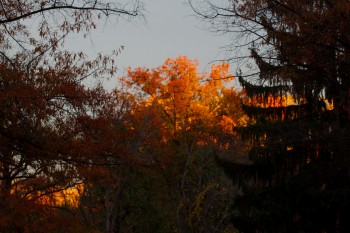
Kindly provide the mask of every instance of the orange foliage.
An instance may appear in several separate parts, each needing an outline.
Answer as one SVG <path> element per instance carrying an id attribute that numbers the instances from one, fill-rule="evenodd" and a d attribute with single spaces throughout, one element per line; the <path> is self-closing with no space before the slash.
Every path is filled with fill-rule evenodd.
<path id="1" fill-rule="evenodd" d="M 297 105 L 299 101 L 300 102 L 303 102 L 303 100 L 296 100 L 292 95 L 288 94 L 288 95 L 277 96 L 269 95 L 267 99 L 265 100 L 264 101 L 259 98 L 250 98 L 248 104 L 254 106 L 265 108 L 270 107 L 285 107 L 291 105 Z"/>
<path id="2" fill-rule="evenodd" d="M 84 184 L 77 184 L 71 187 L 67 188 L 66 188 L 48 195 L 44 195 L 38 198 L 37 201 L 39 204 L 43 204 L 48 206 L 63 207 L 74 208 L 78 208 L 79 204 L 80 198 L 84 190 Z"/>
<path id="3" fill-rule="evenodd" d="M 229 74 L 229 64 L 225 63 L 211 66 L 211 72 L 199 73 L 197 68 L 198 62 L 189 60 L 186 56 L 181 56 L 175 59 L 167 59 L 163 65 L 151 70 L 146 68 L 128 69 L 128 73 L 126 77 L 122 77 L 122 82 L 129 86 L 130 90 L 129 92 L 138 97 L 134 110 L 134 116 L 141 121 L 145 116 L 146 113 L 152 116 L 151 122 L 158 128 L 162 136 L 162 141 L 179 140 L 185 134 L 195 134 L 198 143 L 201 143 L 219 132 L 226 134 L 233 134 L 232 127 L 244 124 L 247 119 L 239 107 L 240 95 L 234 88 L 229 88 L 225 85 L 234 79 L 233 75 Z"/>

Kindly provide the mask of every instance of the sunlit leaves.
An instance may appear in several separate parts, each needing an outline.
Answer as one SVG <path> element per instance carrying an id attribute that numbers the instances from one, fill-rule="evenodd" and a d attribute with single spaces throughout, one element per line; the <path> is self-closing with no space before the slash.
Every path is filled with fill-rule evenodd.
<path id="1" fill-rule="evenodd" d="M 162 185 L 157 185 L 157 199 L 160 203 L 161 212 L 167 220 L 166 224 L 171 224 L 178 232 L 212 232 L 214 224 L 218 229 L 223 229 L 222 219 L 226 219 L 225 206 L 230 192 L 222 187 L 226 186 L 224 174 L 219 171 L 216 165 L 213 151 L 219 151 L 226 155 L 233 155 L 230 149 L 237 143 L 238 139 L 233 130 L 233 126 L 241 126 L 246 124 L 248 119 L 243 113 L 241 107 L 242 93 L 230 86 L 234 77 L 229 72 L 229 65 L 225 63 L 212 65 L 210 72 L 198 72 L 198 61 L 192 61 L 185 56 L 181 56 L 175 59 L 167 59 L 162 66 L 151 69 L 141 67 L 133 69 L 129 68 L 126 75 L 120 79 L 122 85 L 121 89 L 125 91 L 128 98 L 132 102 L 128 128 L 138 138 L 133 145 L 140 157 L 154 167 L 157 175 L 154 179 Z"/>
<path id="2" fill-rule="evenodd" d="M 232 127 L 241 123 L 239 119 L 243 117 L 242 113 L 239 109 L 239 101 L 235 101 L 235 106 L 229 102 L 233 99 L 239 99 L 238 94 L 236 90 L 225 85 L 235 78 L 229 72 L 229 65 L 225 63 L 217 65 L 213 65 L 210 73 L 199 73 L 197 69 L 197 62 L 193 62 L 183 55 L 175 59 L 167 59 L 163 65 L 151 70 L 144 68 L 129 69 L 127 76 L 121 79 L 130 86 L 132 93 L 139 97 L 139 103 L 151 111 L 156 111 L 156 117 L 162 120 L 159 126 L 164 130 L 163 134 L 164 140 L 177 139 L 181 136 L 181 132 L 187 132 L 197 134 L 198 139 L 208 137 L 211 131 L 217 131 L 221 129 L 223 134 L 232 132 Z"/>

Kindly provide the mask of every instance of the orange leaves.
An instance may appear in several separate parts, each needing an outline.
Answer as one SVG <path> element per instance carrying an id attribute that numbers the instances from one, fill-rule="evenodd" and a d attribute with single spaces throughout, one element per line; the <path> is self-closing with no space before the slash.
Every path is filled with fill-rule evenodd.
<path id="1" fill-rule="evenodd" d="M 78 208 L 79 204 L 79 200 L 82 194 L 84 189 L 84 185 L 82 184 L 77 184 L 73 186 L 59 191 L 55 191 L 49 194 L 43 194 L 39 193 L 38 196 L 40 197 L 36 199 L 37 203 L 42 204 L 47 206 L 60 207 Z"/>
<path id="2" fill-rule="evenodd" d="M 146 108 L 150 111 L 154 111 L 154 117 L 159 119 L 157 125 L 164 138 L 178 140 L 184 132 L 198 136 L 208 137 L 209 132 L 219 130 L 226 133 L 232 132 L 232 126 L 237 124 L 238 120 L 232 118 L 238 118 L 243 116 L 242 110 L 236 116 L 232 111 L 225 109 L 226 113 L 223 113 L 223 108 L 229 108 L 234 106 L 224 102 L 233 98 L 239 99 L 239 96 L 233 88 L 228 88 L 224 85 L 235 78 L 229 72 L 229 64 L 224 63 L 212 66 L 211 72 L 199 73 L 197 67 L 199 62 L 190 60 L 185 56 L 181 56 L 175 59 L 167 59 L 163 65 L 151 70 L 144 68 L 129 69 L 126 77 L 122 77 L 123 82 L 127 84 L 133 96 L 140 96 L 137 108 Z M 235 101 L 236 107 L 238 109 L 239 101 Z"/>
<path id="3" fill-rule="evenodd" d="M 211 67 L 210 80 L 210 82 L 209 83 L 213 85 L 214 84 L 219 87 L 222 88 L 225 82 L 226 83 L 227 83 L 233 80 L 234 80 L 234 76 L 231 74 L 229 74 L 229 64 L 227 63 L 222 63 L 218 65 L 213 64 Z"/>
<path id="4" fill-rule="evenodd" d="M 131 77 L 131 80 L 127 82 L 128 85 L 132 85 L 132 83 L 141 88 L 143 92 L 144 92 L 150 95 L 153 95 L 156 91 L 158 87 L 158 84 L 162 81 L 155 71 L 153 75 L 152 76 L 148 69 L 141 68 L 137 68 L 134 70 L 129 69 L 128 72 L 128 76 Z"/>
<path id="5" fill-rule="evenodd" d="M 289 95 L 274 96 L 270 95 L 264 100 L 261 98 L 255 97 L 257 98 L 250 98 L 248 102 L 249 105 L 254 106 L 265 108 L 270 107 L 286 107 L 291 105 L 295 105 L 298 103 L 302 103 L 305 101 L 301 99 L 295 99 L 292 95 L 288 94 Z"/>

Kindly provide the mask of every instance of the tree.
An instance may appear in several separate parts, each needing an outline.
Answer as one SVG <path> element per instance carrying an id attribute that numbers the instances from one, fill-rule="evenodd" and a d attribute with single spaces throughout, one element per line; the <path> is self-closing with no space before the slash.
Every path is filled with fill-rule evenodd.
<path id="1" fill-rule="evenodd" d="M 186 57 L 181 56 L 175 59 L 167 59 L 163 65 L 153 69 L 141 68 L 129 69 L 127 75 L 120 80 L 130 88 L 129 93 L 134 96 L 135 101 L 130 128 L 134 131 L 140 133 L 141 142 L 135 145 L 141 158 L 151 167 L 156 168 L 158 175 L 153 175 L 154 182 L 153 186 L 158 193 L 156 197 L 160 205 L 152 208 L 162 208 L 162 214 L 167 223 L 163 228 L 162 232 L 210 232 L 223 230 L 226 225 L 226 201 L 228 197 L 228 187 L 223 175 L 216 165 L 213 150 L 220 151 L 226 155 L 229 145 L 237 143 L 237 138 L 232 130 L 232 126 L 240 126 L 248 122 L 239 105 L 241 94 L 233 88 L 226 87 L 225 82 L 230 82 L 234 77 L 228 73 L 228 64 L 213 65 L 209 73 L 198 73 L 197 64 Z M 228 78 L 224 81 L 220 78 L 224 76 Z"/>
<path id="2" fill-rule="evenodd" d="M 70 33 L 87 32 L 96 27 L 97 20 L 103 17 L 118 16 L 136 17 L 140 12 L 141 5 L 137 2 L 129 9 L 115 3 L 105 3 L 98 1 L 1 1 L 0 6 L 0 106 L 0 210 L 0 230 L 6 232 L 71 232 L 88 231 L 80 223 L 73 221 L 69 224 L 64 221 L 75 216 L 68 207 L 54 204 L 56 192 L 68 193 L 61 191 L 78 183 L 87 182 L 97 176 L 94 167 L 119 162 L 123 160 L 117 155 L 123 150 L 118 141 L 121 137 L 116 130 L 116 122 L 122 115 L 115 106 L 115 97 L 104 90 L 100 84 L 93 86 L 85 85 L 88 79 L 105 75 L 113 75 L 116 69 L 113 58 L 100 55 L 94 60 L 87 60 L 85 54 L 81 52 L 74 53 L 63 50 L 64 40 Z"/>
<path id="3" fill-rule="evenodd" d="M 243 188 L 243 195 L 236 199 L 233 219 L 236 225 L 244 232 L 347 232 L 350 228 L 348 223 L 349 211 L 348 195 L 349 191 L 349 165 L 348 146 L 350 141 L 349 134 L 349 75 L 350 39 L 349 35 L 350 25 L 350 2 L 341 0 L 329 1 L 291 1 L 259 0 L 255 1 L 231 1 L 227 7 L 220 7 L 210 4 L 208 12 L 196 11 L 206 19 L 221 24 L 218 30 L 240 33 L 236 43 L 248 38 L 249 43 L 238 43 L 237 47 L 248 46 L 259 71 L 255 82 L 240 76 L 240 82 L 247 94 L 256 103 L 244 105 L 245 111 L 256 123 L 240 129 L 242 137 L 251 144 L 250 163 L 242 164 L 222 161 L 222 165 L 234 182 Z M 280 99 L 291 96 L 295 99 L 290 104 L 281 104 Z M 274 105 L 269 104 L 270 99 Z"/>

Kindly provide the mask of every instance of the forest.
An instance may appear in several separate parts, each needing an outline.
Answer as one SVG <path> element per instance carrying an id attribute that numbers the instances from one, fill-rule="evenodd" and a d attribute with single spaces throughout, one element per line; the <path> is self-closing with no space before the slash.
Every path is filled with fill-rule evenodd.
<path id="1" fill-rule="evenodd" d="M 212 0 L 186 0 L 187 5 L 200 22 L 205 24 L 208 30 L 220 35 L 230 35 L 230 43 L 227 49 L 234 55 L 210 66 L 209 71 L 199 71 L 199 62 L 184 55 L 167 59 L 156 67 L 128 67 L 122 76 L 117 76 L 118 57 L 124 48 L 118 48 L 107 56 L 99 52 L 93 60 L 83 51 L 70 51 L 66 45 L 70 35 L 82 35 L 86 37 L 105 21 L 131 20 L 146 17 L 144 4 L 137 0 L 124 4 L 120 1 L 84 0 L 0 0 L 0 233 L 139 233 L 143 232 L 176 233 L 345 233 L 350 231 L 350 0 L 227 0 L 223 6 Z M 102 79 L 116 79 L 119 84 L 110 91 L 103 86 Z M 234 73 L 230 67 L 245 63 L 243 68 Z M 240 86 L 231 85 L 235 79 Z"/>

